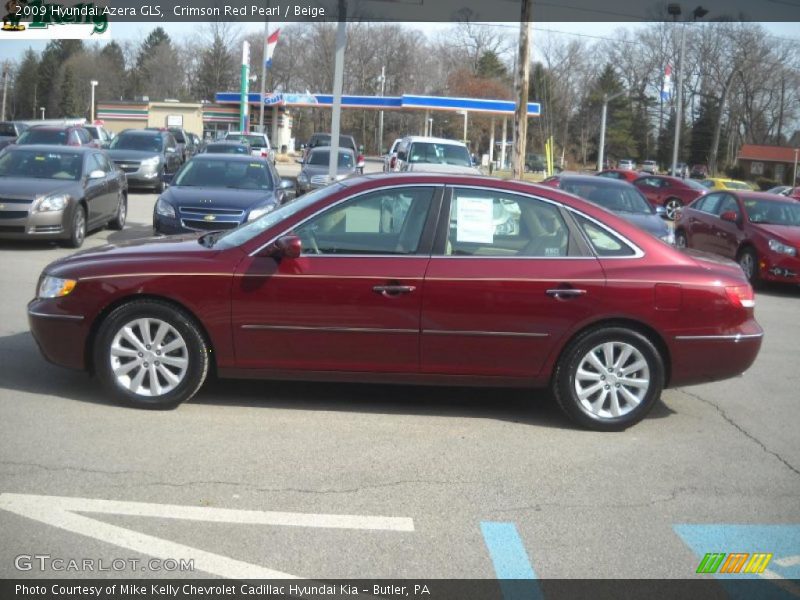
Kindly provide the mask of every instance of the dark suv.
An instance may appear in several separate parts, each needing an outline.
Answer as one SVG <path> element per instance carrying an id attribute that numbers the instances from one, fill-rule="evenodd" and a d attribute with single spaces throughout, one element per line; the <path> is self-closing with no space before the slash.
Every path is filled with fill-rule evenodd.
<path id="1" fill-rule="evenodd" d="M 128 129 L 120 133 L 108 146 L 108 154 L 112 161 L 125 172 L 130 187 L 148 187 L 159 193 L 164 190 L 163 177 L 165 173 L 171 174 L 177 171 L 182 162 L 178 150 L 178 145 L 173 135 L 169 131 L 148 129 L 142 130 Z"/>
<path id="2" fill-rule="evenodd" d="M 87 130 L 81 126 L 62 126 L 41 125 L 31 127 L 23 132 L 17 139 L 15 144 L 20 145 L 42 144 L 55 145 L 82 146 L 89 146 L 97 148 L 101 147 L 99 143 L 95 140 Z"/>

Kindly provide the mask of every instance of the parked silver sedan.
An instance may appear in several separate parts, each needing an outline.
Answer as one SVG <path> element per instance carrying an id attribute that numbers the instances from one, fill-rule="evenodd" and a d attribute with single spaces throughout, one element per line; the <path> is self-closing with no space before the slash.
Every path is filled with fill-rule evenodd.
<path id="1" fill-rule="evenodd" d="M 303 193 L 326 186 L 333 181 L 329 175 L 330 147 L 325 146 L 312 148 L 306 158 L 298 160 L 302 167 L 297 179 L 297 187 L 298 193 Z M 338 152 L 338 162 L 335 180 L 338 181 L 357 174 L 355 153 L 351 149 L 340 148 Z"/>

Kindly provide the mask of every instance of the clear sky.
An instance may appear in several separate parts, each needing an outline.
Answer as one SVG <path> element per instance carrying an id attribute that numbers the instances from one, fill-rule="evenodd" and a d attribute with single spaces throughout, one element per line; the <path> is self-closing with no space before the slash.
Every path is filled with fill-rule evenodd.
<path id="1" fill-rule="evenodd" d="M 577 36 L 590 40 L 594 38 L 611 37 L 618 28 L 636 29 L 644 24 L 629 22 L 618 23 L 612 22 L 602 22 L 580 23 L 575 22 L 561 23 L 552 23 L 534 23 L 534 41 L 538 35 Z M 127 40 L 125 39 L 142 40 L 150 30 L 156 27 L 158 23 L 138 22 L 140 23 L 111 23 L 109 27 L 110 39 Z M 0 56 L 14 60 L 30 47 L 37 51 L 41 51 L 46 46 L 47 40 L 14 40 L 3 39 L 0 43 Z M 773 23 L 761 23 L 771 35 L 796 41 L 800 45 L 800 23 Z M 202 23 L 182 23 L 171 22 L 160 24 L 172 38 L 180 39 L 197 34 L 198 26 L 202 27 Z M 418 29 L 429 35 L 452 26 L 452 23 L 417 23 L 405 23 L 406 26 Z M 243 33 L 263 30 L 263 24 L 252 22 L 238 25 Z M 519 27 L 518 23 L 495 24 L 508 30 L 510 36 L 515 35 Z M 273 22 L 271 29 L 282 25 Z"/>

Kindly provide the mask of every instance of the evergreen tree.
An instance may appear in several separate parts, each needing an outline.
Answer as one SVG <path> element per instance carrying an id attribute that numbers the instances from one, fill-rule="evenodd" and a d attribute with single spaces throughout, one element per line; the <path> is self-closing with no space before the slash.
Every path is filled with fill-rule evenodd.
<path id="1" fill-rule="evenodd" d="M 608 102 L 607 113 L 605 145 L 605 157 L 617 159 L 632 156 L 636 151 L 636 143 L 632 134 L 633 115 L 628 100 L 623 93 Z M 597 114 L 598 124 L 598 134 L 595 138 L 595 147 L 599 149 L 599 123 L 604 95 L 610 97 L 624 91 L 624 87 L 612 65 L 608 63 L 594 82 L 589 98 L 589 107 L 593 114 Z"/>
<path id="2" fill-rule="evenodd" d="M 135 69 L 131 69 L 130 88 L 131 96 L 147 95 L 160 91 L 152 89 L 151 80 L 153 67 L 158 67 L 156 57 L 160 58 L 167 54 L 174 54 L 170 37 L 162 27 L 155 27 L 143 41 L 137 54 Z"/>
<path id="3" fill-rule="evenodd" d="M 83 50 L 83 44 L 81 40 L 53 40 L 48 43 L 43 52 L 38 71 L 37 102 L 39 106 L 45 106 L 48 115 L 58 115 L 63 114 L 60 104 L 62 86 L 59 85 L 62 77 L 62 69 L 65 62 L 73 55 Z"/>
<path id="4" fill-rule="evenodd" d="M 14 118 L 19 119 L 29 119 L 37 117 L 37 105 L 39 60 L 36 53 L 29 47 L 25 52 L 13 78 L 14 84 L 12 95 L 15 107 Z"/>
<path id="5" fill-rule="evenodd" d="M 202 52 L 200 63 L 193 92 L 198 99 L 213 100 L 216 92 L 222 90 L 235 89 L 237 81 L 237 71 L 236 58 L 220 35 L 214 35 L 211 46 Z"/>
<path id="6" fill-rule="evenodd" d="M 66 117 L 78 117 L 79 110 L 77 107 L 78 104 L 74 78 L 72 68 L 68 65 L 64 70 L 63 77 L 61 83 L 61 99 L 60 106 L 61 116 Z"/>
<path id="7" fill-rule="evenodd" d="M 115 42 L 111 40 L 101 51 L 99 57 L 104 70 L 103 77 L 103 85 L 98 87 L 98 100 L 117 99 L 123 98 L 129 96 L 129 89 L 130 85 L 126 76 L 126 68 L 124 55 L 121 47 Z"/>
<path id="8" fill-rule="evenodd" d="M 486 50 L 480 57 L 478 61 L 476 75 L 483 78 L 490 79 L 505 79 L 508 75 L 506 67 L 500 60 L 497 54 L 491 50 Z"/>
<path id="9" fill-rule="evenodd" d="M 713 142 L 714 127 L 719 115 L 719 105 L 717 100 L 708 96 L 704 96 L 701 102 L 699 109 L 698 116 L 692 126 L 689 159 L 690 164 L 707 164 Z"/>

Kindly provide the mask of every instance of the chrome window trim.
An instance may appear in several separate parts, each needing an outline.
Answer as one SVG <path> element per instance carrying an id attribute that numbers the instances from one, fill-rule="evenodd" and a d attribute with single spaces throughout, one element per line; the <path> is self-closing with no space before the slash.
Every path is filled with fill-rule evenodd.
<path id="1" fill-rule="evenodd" d="M 712 340 L 728 341 L 739 342 L 740 340 L 761 338 L 765 335 L 762 331 L 761 333 L 749 334 L 739 334 L 717 335 L 698 335 L 694 336 L 688 335 L 683 335 L 675 336 L 675 340 L 685 341 Z"/>
<path id="2" fill-rule="evenodd" d="M 32 316 L 41 318 L 57 320 L 76 321 L 81 321 L 85 319 L 85 317 L 81 315 L 73 315 L 55 314 L 43 313 L 35 311 L 28 311 L 28 314 Z"/>
<path id="3" fill-rule="evenodd" d="M 325 207 L 324 212 L 335 207 L 344 202 L 358 198 L 364 195 L 384 190 L 392 190 L 406 188 L 422 188 L 429 187 L 434 190 L 445 187 L 445 184 L 437 182 L 438 183 L 422 183 L 381 186 L 364 191 L 354 195 L 347 196 Z M 317 211 L 286 229 L 252 252 L 248 256 L 252 258 L 279 238 L 296 228 L 300 227 L 323 211 Z M 347 255 L 343 254 L 334 254 L 324 255 L 320 254 L 310 255 L 301 255 L 301 257 L 310 258 L 315 258 L 324 256 L 338 258 L 347 256 L 366 257 L 378 257 L 382 258 L 403 256 L 417 258 L 429 256 L 416 254 L 404 255 L 382 254 Z"/>
<path id="4" fill-rule="evenodd" d="M 569 206 L 563 205 L 570 212 L 580 216 L 592 222 L 619 240 L 623 241 L 627 245 L 634 250 L 634 254 L 627 256 L 600 256 L 594 246 L 585 234 L 590 248 L 595 254 L 595 258 L 602 260 L 612 259 L 616 260 L 623 259 L 639 259 L 645 257 L 645 252 L 636 244 L 626 237 L 595 218 L 588 215 L 581 211 Z M 583 231 L 579 222 L 578 227 Z"/>

